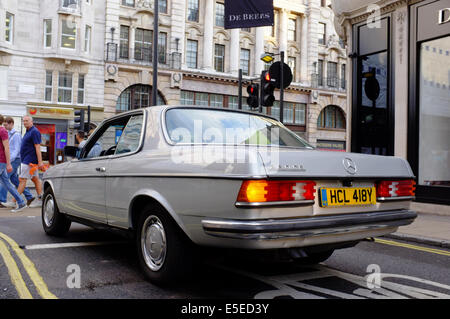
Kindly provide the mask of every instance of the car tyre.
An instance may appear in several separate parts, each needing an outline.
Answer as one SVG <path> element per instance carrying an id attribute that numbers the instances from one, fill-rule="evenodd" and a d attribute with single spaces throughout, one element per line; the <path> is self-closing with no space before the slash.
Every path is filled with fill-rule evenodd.
<path id="1" fill-rule="evenodd" d="M 66 234 L 69 230 L 71 225 L 71 221 L 63 214 L 59 210 L 56 202 L 55 197 L 51 188 L 47 188 L 44 193 L 43 197 L 42 208 L 42 215 L 41 213 L 43 227 L 46 234 L 52 236 L 62 236 Z"/>
<path id="2" fill-rule="evenodd" d="M 163 208 L 151 205 L 145 208 L 139 219 L 136 231 L 136 238 L 139 262 L 147 278 L 153 283 L 162 286 L 172 285 L 177 282 L 182 281 L 190 277 L 194 270 L 195 250 L 194 245 Z"/>

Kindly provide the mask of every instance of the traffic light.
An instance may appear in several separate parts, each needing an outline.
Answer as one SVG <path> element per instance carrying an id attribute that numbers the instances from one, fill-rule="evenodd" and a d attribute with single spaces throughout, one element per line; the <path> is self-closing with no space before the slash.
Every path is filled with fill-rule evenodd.
<path id="1" fill-rule="evenodd" d="M 74 130 L 75 130 L 79 132 L 85 132 L 85 111 L 83 110 L 78 110 L 74 112 L 75 116 L 74 123 L 75 121 Z"/>
<path id="2" fill-rule="evenodd" d="M 275 100 L 274 94 L 275 86 L 272 81 L 269 71 L 263 71 L 261 75 L 261 86 L 262 90 L 261 95 L 261 105 L 264 106 L 268 107 L 273 106 L 273 104 Z"/>
<path id="3" fill-rule="evenodd" d="M 259 85 L 257 84 L 252 84 L 247 87 L 247 91 L 249 95 L 249 96 L 247 99 L 247 103 L 250 107 L 251 108 L 258 108 L 259 106 Z"/>

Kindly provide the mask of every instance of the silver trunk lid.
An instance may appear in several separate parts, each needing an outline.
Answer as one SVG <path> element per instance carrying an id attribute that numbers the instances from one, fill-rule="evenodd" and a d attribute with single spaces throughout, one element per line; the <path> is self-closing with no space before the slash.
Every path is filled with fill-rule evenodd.
<path id="1" fill-rule="evenodd" d="M 258 151 L 264 165 L 268 177 L 273 178 L 309 177 L 326 178 L 367 178 L 371 179 L 376 178 L 413 178 L 414 175 L 407 161 L 401 158 L 389 156 L 382 156 L 353 153 L 333 152 L 310 150 L 304 150 L 284 148 L 272 148 Z"/>

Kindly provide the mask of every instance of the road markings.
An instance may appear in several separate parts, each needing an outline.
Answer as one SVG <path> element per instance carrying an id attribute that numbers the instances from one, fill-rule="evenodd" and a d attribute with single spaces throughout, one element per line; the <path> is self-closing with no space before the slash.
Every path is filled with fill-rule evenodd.
<path id="1" fill-rule="evenodd" d="M 12 282 L 15 287 L 20 299 L 33 299 L 33 298 L 24 281 L 22 277 L 19 269 L 14 259 L 10 253 L 7 246 L 0 239 L 0 255 L 2 256 L 5 263 L 8 269 L 8 272 Z"/>
<path id="2" fill-rule="evenodd" d="M 448 251 L 441 250 L 437 249 L 427 248 L 409 244 L 392 241 L 385 240 L 377 238 L 375 238 L 375 242 L 388 245 L 406 248 L 422 251 L 437 254 L 446 256 L 450 256 L 450 252 Z"/>
<path id="3" fill-rule="evenodd" d="M 36 288 L 40 296 L 45 299 L 57 299 L 57 297 L 48 290 L 48 288 L 43 279 L 38 272 L 35 266 L 15 241 L 8 236 L 0 232 L 0 238 L 7 242 L 19 258 L 21 260 L 22 264 L 29 276 Z"/>
<path id="4" fill-rule="evenodd" d="M 27 250 L 52 249 L 61 248 L 81 247 L 92 246 L 112 245 L 116 244 L 120 244 L 127 243 L 124 241 L 112 241 L 110 242 L 80 242 L 66 243 L 44 244 L 27 245 L 22 247 L 22 249 Z"/>

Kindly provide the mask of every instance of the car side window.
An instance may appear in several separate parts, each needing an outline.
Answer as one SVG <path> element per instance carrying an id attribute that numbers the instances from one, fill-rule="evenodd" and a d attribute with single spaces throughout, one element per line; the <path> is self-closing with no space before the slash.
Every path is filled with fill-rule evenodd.
<path id="1" fill-rule="evenodd" d="M 143 115 L 137 115 L 132 117 L 131 117 L 121 135 L 115 151 L 115 155 L 128 153 L 137 151 L 139 147 L 142 132 L 143 124 Z"/>
<path id="2" fill-rule="evenodd" d="M 112 122 L 106 124 L 98 130 L 96 134 L 90 139 L 88 141 L 82 155 L 82 158 L 97 158 L 111 155 L 115 154 L 116 148 L 123 131 L 128 121 L 130 120 L 131 116 L 128 117 L 120 118 Z"/>

